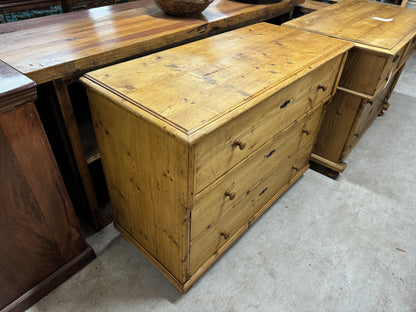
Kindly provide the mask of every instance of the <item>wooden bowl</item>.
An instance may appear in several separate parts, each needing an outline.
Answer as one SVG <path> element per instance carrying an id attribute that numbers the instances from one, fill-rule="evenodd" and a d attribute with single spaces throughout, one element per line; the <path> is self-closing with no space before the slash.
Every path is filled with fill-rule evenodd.
<path id="1" fill-rule="evenodd" d="M 209 6 L 214 0 L 154 0 L 155 3 L 161 10 L 170 15 L 177 16 L 182 16 L 182 17 L 195 15 L 199 14 Z"/>

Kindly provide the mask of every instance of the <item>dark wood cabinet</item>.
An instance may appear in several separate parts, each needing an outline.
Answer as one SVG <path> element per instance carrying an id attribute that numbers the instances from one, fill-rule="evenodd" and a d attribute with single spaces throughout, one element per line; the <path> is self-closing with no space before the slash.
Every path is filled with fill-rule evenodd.
<path id="1" fill-rule="evenodd" d="M 36 88 L 34 82 L 7 65 L 0 61 L 1 82 L 0 87 L 0 259 L 0 311 L 20 311 L 27 308 L 93 259 L 96 255 L 83 238 L 79 224 L 33 101 L 36 97 Z"/>

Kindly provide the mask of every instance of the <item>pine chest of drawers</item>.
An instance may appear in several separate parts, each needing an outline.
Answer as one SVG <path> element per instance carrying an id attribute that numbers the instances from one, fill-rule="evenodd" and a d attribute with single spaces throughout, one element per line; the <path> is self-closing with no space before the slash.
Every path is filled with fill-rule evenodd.
<path id="1" fill-rule="evenodd" d="M 264 23 L 223 34 L 86 74 L 81 80 L 87 87 L 93 119 L 115 216 L 115 227 L 153 262 L 180 291 L 186 291 L 208 268 L 307 168 L 312 147 L 320 122 L 324 104 L 332 95 L 338 82 L 341 69 L 351 44 L 341 41 Z"/>
<path id="2" fill-rule="evenodd" d="M 312 155 L 312 160 L 336 172 L 342 172 L 347 165 L 343 162 L 353 147 L 382 110 L 388 108 L 388 100 L 393 89 L 407 60 L 416 47 L 416 11 L 397 6 L 359 0 L 345 0 L 331 6 L 285 23 L 284 26 L 340 39 L 354 43 L 354 48 L 349 52 L 339 84 L 338 90 L 326 112 Z"/>

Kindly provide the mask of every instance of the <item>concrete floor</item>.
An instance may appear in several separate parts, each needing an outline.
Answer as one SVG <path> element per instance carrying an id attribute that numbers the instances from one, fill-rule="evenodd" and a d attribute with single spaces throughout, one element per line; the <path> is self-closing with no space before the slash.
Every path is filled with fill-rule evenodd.
<path id="1" fill-rule="evenodd" d="M 222 258 L 199 280 L 187 294 L 182 295 L 131 245 L 116 232 L 111 225 L 87 239 L 98 255 L 96 260 L 32 307 L 30 311 L 214 311 L 416 311 L 416 124 L 416 54 L 410 59 L 390 101 L 391 105 L 387 113 L 375 121 L 347 159 L 348 168 L 336 181 L 310 170 L 264 214 Z"/>

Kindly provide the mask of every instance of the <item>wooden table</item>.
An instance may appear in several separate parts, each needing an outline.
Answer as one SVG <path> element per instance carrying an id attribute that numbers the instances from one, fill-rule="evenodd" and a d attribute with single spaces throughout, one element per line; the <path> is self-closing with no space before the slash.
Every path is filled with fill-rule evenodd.
<path id="1" fill-rule="evenodd" d="M 80 227 L 50 146 L 33 102 L 36 98 L 36 91 L 34 82 L 0 60 L 0 74 L 2 79 L 0 86 L 0 224 L 0 311 L 23 311 L 95 258 L 95 254 L 83 238 Z"/>
<path id="2" fill-rule="evenodd" d="M 87 71 L 132 58 L 243 26 L 270 19 L 293 11 L 293 6 L 304 1 L 293 0 L 270 4 L 252 4 L 223 0 L 215 0 L 201 15 L 191 18 L 179 18 L 167 16 L 156 7 L 151 0 L 142 0 L 112 6 L 108 6 L 89 10 L 0 25 L 0 58 L 32 79 L 38 84 L 54 83 L 52 90 L 56 95 L 64 122 L 64 132 L 59 139 L 64 142 L 68 136 L 69 155 L 73 152 L 75 162 L 72 168 L 75 176 L 79 173 L 81 186 L 85 192 L 92 220 L 96 229 L 100 229 L 112 219 L 103 216 L 99 207 L 91 175 L 89 164 L 100 158 L 96 144 L 86 144 L 81 140 L 88 135 L 80 135 L 80 129 L 87 129 L 87 133 L 92 129 L 87 122 L 85 127 L 77 123 L 75 110 L 68 86 L 77 81 L 80 76 Z M 90 151 L 86 150 L 87 146 L 93 146 Z"/>

